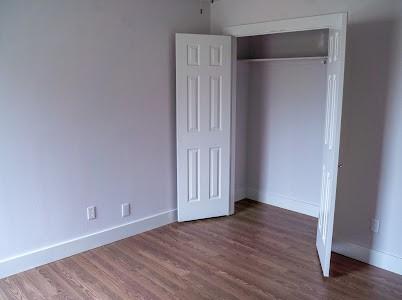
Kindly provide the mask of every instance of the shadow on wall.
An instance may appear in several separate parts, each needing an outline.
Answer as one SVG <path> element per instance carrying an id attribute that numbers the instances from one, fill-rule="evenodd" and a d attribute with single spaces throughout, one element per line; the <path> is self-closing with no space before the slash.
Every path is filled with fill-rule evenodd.
<path id="1" fill-rule="evenodd" d="M 334 237 L 340 241 L 349 241 L 367 248 L 372 248 L 373 242 L 373 234 L 370 230 L 371 219 L 375 217 L 384 201 L 379 196 L 379 186 L 383 161 L 384 134 L 390 95 L 390 78 L 395 65 L 392 61 L 393 55 L 396 23 L 393 19 L 380 22 L 376 22 L 352 24 L 348 25 L 343 111 L 340 160 L 344 163 L 344 167 L 339 171 L 336 209 L 335 216 L 335 233 Z"/>
<path id="2" fill-rule="evenodd" d="M 247 135 L 247 169 L 246 185 L 252 194 L 261 187 L 265 185 L 262 179 L 267 177 L 263 170 L 268 169 L 270 163 L 269 159 L 269 150 L 267 147 L 267 142 L 269 139 L 269 133 L 267 129 L 269 121 L 267 117 L 270 113 L 268 103 L 264 101 L 253 105 L 256 99 L 264 99 L 264 89 L 269 89 L 270 78 L 268 72 L 264 72 L 265 71 L 261 68 L 249 72 L 248 101 L 248 114 L 247 118 L 248 122 Z M 264 200 L 254 194 L 255 200 Z M 265 168 L 261 166 L 265 163 Z M 255 67 L 254 65 L 249 68 Z"/>

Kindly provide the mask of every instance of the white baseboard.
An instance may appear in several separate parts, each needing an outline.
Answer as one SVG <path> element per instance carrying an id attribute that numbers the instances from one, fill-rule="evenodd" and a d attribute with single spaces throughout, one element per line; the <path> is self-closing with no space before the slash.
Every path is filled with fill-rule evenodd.
<path id="1" fill-rule="evenodd" d="M 176 210 L 171 210 L 133 221 L 70 240 L 55 244 L 9 258 L 0 261 L 0 279 L 42 265 L 67 257 L 126 238 L 149 230 L 175 222 L 177 218 Z M 402 258 L 383 252 L 370 249 L 348 242 L 339 241 L 334 237 L 332 250 L 337 253 L 401 275 L 402 275 Z M 312 216 L 318 216 L 318 208 L 311 204 L 284 197 L 272 197 L 251 189 L 247 191 L 236 193 L 236 200 L 240 200 L 246 197 L 261 202 Z"/>
<path id="2" fill-rule="evenodd" d="M 247 191 L 247 198 L 264 203 L 296 212 L 318 218 L 319 206 L 317 205 L 302 201 L 292 198 L 278 194 L 257 190 L 258 189 L 249 188 Z"/>
<path id="3" fill-rule="evenodd" d="M 78 237 L 74 239 L 51 245 L 2 260 L 0 260 L 0 278 L 2 278 L 42 265 L 98 247 L 144 232 L 177 221 L 177 216 L 176 209 L 167 211 L 147 217 L 136 220 L 128 223 L 105 229 L 88 235 Z"/>
<path id="4" fill-rule="evenodd" d="M 393 272 L 397 274 L 402 275 L 402 258 L 390 254 L 375 250 L 360 246 L 349 242 L 339 241 L 334 238 L 332 249 L 333 252 L 349 257 L 366 263 L 388 271 Z"/>
<path id="5" fill-rule="evenodd" d="M 332 249 L 333 252 L 349 257 L 397 274 L 402 275 L 402 258 L 391 254 L 367 248 L 348 242 L 341 241 L 334 237 Z M 318 217 L 319 210 L 319 206 L 273 193 L 259 191 L 258 189 L 247 189 L 246 197 L 250 199 L 275 206 L 314 217 Z"/>

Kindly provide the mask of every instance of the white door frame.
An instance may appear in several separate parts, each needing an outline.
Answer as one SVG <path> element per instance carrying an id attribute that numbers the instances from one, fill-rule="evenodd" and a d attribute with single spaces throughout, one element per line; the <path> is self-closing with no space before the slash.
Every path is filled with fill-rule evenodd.
<path id="1" fill-rule="evenodd" d="M 303 17 L 255 23 L 225 27 L 223 30 L 223 34 L 233 36 L 232 47 L 232 90 L 231 94 L 232 102 L 232 114 L 231 118 L 232 122 L 231 131 L 231 155 L 230 202 L 230 214 L 234 214 L 234 204 L 236 200 L 235 181 L 235 163 L 236 155 L 235 151 L 236 139 L 236 109 L 237 75 L 237 37 L 253 36 L 267 34 L 304 31 L 310 30 L 327 29 L 332 29 L 330 28 L 346 30 L 347 13 L 336 13 L 331 14 Z M 339 81 L 340 85 L 343 85 L 344 75 L 343 77 L 343 69 Z M 344 32 L 343 37 L 347 36 Z"/>

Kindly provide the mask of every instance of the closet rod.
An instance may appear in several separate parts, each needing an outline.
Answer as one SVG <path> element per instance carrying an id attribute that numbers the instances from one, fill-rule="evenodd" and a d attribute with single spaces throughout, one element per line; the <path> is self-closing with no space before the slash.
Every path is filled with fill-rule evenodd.
<path id="1" fill-rule="evenodd" d="M 322 60 L 325 64 L 327 57 L 328 56 L 316 56 L 312 57 L 297 57 L 279 58 L 268 58 L 250 59 L 238 59 L 238 61 L 249 62 L 259 62 L 274 61 L 278 61 L 297 60 Z"/>

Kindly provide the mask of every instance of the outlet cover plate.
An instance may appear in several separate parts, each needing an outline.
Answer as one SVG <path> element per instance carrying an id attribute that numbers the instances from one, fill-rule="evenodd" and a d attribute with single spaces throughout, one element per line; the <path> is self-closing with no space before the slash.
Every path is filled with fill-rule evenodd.
<path id="1" fill-rule="evenodd" d="M 128 203 L 123 203 L 121 207 L 122 211 L 121 209 L 122 217 L 126 217 L 130 215 L 130 204 Z"/>
<path id="2" fill-rule="evenodd" d="M 380 221 L 377 219 L 373 218 L 371 223 L 371 227 L 370 228 L 372 232 L 377 233 L 378 233 L 380 224 Z"/>
<path id="3" fill-rule="evenodd" d="M 95 206 L 91 206 L 87 208 L 87 219 L 90 220 L 96 219 L 96 208 Z"/>

